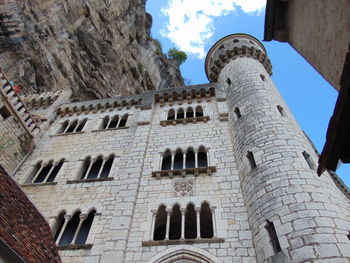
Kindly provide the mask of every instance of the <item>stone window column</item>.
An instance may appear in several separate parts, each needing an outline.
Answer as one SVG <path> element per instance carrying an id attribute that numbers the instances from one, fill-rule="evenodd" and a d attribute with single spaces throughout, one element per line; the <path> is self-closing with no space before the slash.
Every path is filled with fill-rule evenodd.
<path id="1" fill-rule="evenodd" d="M 86 179 L 88 175 L 89 174 L 94 162 L 95 162 L 95 158 L 92 158 L 91 157 L 89 166 L 83 178 L 81 179 Z"/>
<path id="2" fill-rule="evenodd" d="M 42 163 L 39 169 L 33 178 L 31 182 L 32 183 L 34 183 L 37 178 L 43 169 L 47 164 L 46 163 Z"/>
<path id="3" fill-rule="evenodd" d="M 212 215 L 213 232 L 213 238 L 216 238 L 217 236 L 216 225 L 216 221 L 215 212 L 216 206 L 210 206 L 210 208 Z"/>
<path id="4" fill-rule="evenodd" d="M 63 134 L 65 134 L 69 128 L 71 123 L 69 122 L 71 121 L 68 121 L 68 125 L 67 126 L 63 132 Z"/>
<path id="5" fill-rule="evenodd" d="M 54 169 L 58 164 L 58 162 L 54 162 L 52 165 L 51 169 L 50 170 L 43 181 L 44 182 L 46 182 L 48 179 L 50 175 Z"/>
<path id="6" fill-rule="evenodd" d="M 76 240 L 81 228 L 84 221 L 87 217 L 87 215 L 85 214 L 80 214 L 79 217 L 80 220 L 77 228 L 74 234 L 71 244 L 75 244 Z"/>
<path id="7" fill-rule="evenodd" d="M 155 209 L 151 211 L 152 213 L 152 220 L 151 225 L 150 238 L 148 239 L 153 240 L 154 234 L 155 223 L 155 219 L 157 215 L 158 211 L 158 209 Z"/>
<path id="8" fill-rule="evenodd" d="M 186 167 L 186 152 L 184 152 L 183 155 L 183 169 L 187 168 Z"/>
<path id="9" fill-rule="evenodd" d="M 76 126 L 73 131 L 73 133 L 77 131 L 75 130 L 77 130 L 79 126 L 82 121 L 77 121 Z"/>
<path id="10" fill-rule="evenodd" d="M 195 151 L 195 168 L 198 168 L 198 153 L 199 152 Z"/>
<path id="11" fill-rule="evenodd" d="M 165 240 L 169 240 L 170 224 L 170 218 L 172 211 L 172 209 L 171 208 L 167 208 L 166 211 L 167 216 L 166 225 L 166 231 Z"/>
<path id="12" fill-rule="evenodd" d="M 186 208 L 180 208 L 181 216 L 181 239 L 185 239 L 185 218 Z"/>
<path id="13" fill-rule="evenodd" d="M 174 155 L 172 152 L 171 159 L 171 170 L 175 169 L 174 168 Z"/>
<path id="14" fill-rule="evenodd" d="M 59 244 L 65 230 L 68 223 L 71 218 L 71 215 L 64 215 L 64 223 L 58 237 L 56 241 L 56 245 L 58 245 Z"/>
<path id="15" fill-rule="evenodd" d="M 200 231 L 200 215 L 201 207 L 195 207 L 196 216 L 197 224 L 197 238 L 201 238 Z"/>
<path id="16" fill-rule="evenodd" d="M 108 158 L 104 157 L 103 160 L 103 161 L 99 170 L 99 172 L 97 176 L 97 178 L 100 178 L 102 172 L 105 164 Z"/>
<path id="17" fill-rule="evenodd" d="M 118 122 L 116 126 L 116 128 L 118 128 L 120 124 L 121 120 L 123 117 L 124 116 L 118 116 Z"/>
<path id="18" fill-rule="evenodd" d="M 110 124 L 112 120 L 112 118 L 108 116 L 109 117 L 108 122 L 105 129 L 108 129 Z"/>

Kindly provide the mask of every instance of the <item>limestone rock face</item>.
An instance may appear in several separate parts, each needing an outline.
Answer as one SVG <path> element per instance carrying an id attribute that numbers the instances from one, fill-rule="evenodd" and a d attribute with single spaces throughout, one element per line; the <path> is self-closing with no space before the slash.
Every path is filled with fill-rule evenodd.
<path id="1" fill-rule="evenodd" d="M 0 26 L 0 52 L 1 66 L 8 77 L 17 81 L 29 93 L 35 93 L 68 89 L 72 90 L 72 98 L 78 100 L 84 100 L 141 93 L 146 90 L 161 89 L 182 85 L 183 81 L 177 63 L 169 60 L 163 55 L 156 41 L 150 37 L 150 28 L 152 24 L 152 17 L 145 12 L 145 0 L 27 0 L 1 0 Z"/>

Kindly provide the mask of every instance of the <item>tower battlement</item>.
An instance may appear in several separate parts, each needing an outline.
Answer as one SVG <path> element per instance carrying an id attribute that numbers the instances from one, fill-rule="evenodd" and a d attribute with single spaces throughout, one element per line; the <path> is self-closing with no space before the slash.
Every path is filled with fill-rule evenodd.
<path id="1" fill-rule="evenodd" d="M 238 33 L 240 34 L 232 34 L 225 37 L 217 41 L 209 51 L 206 58 L 205 63 L 205 71 L 208 78 L 210 82 L 215 82 L 218 80 L 218 76 L 223 68 L 230 60 L 234 60 L 238 57 L 250 57 L 255 59 L 261 62 L 271 77 L 272 73 L 272 66 L 267 54 L 265 47 L 263 46 L 261 42 L 252 36 L 245 34 Z"/>

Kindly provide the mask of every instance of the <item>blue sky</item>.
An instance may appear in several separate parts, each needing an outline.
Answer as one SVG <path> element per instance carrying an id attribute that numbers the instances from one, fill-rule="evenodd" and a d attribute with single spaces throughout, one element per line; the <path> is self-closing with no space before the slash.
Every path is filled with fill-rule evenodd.
<path id="1" fill-rule="evenodd" d="M 328 123 L 333 111 L 334 105 L 338 94 L 334 88 L 326 81 L 288 44 L 274 41 L 270 42 L 263 42 L 264 20 L 265 13 L 264 8 L 266 0 L 203 0 L 199 1 L 189 0 L 147 0 L 146 10 L 153 16 L 152 36 L 160 41 L 165 52 L 171 48 L 175 47 L 186 52 L 188 56 L 187 61 L 181 65 L 181 72 L 186 81 L 192 85 L 208 83 L 204 70 L 204 61 L 206 53 L 215 42 L 224 36 L 234 33 L 247 33 L 262 41 L 266 49 L 273 66 L 273 80 L 301 127 L 308 135 L 314 143 L 319 152 L 322 150 L 325 140 Z M 349 188 L 350 186 L 350 164 L 339 167 L 337 173 Z"/>

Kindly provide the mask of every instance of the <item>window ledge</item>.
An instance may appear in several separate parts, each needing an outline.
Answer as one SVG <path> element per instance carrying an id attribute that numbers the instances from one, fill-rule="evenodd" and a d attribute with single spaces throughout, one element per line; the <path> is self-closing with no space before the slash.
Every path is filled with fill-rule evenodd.
<path id="1" fill-rule="evenodd" d="M 45 182 L 43 183 L 29 183 L 23 184 L 20 186 L 25 187 L 33 187 L 40 186 L 51 185 L 55 185 L 58 183 L 56 182 Z"/>
<path id="2" fill-rule="evenodd" d="M 78 244 L 80 245 L 75 244 L 72 244 L 68 245 L 61 245 L 63 246 L 59 245 L 57 246 L 58 250 L 74 250 L 85 249 L 89 249 L 94 245 L 92 244 Z"/>
<path id="3" fill-rule="evenodd" d="M 50 137 L 62 136 L 71 135 L 81 134 L 85 133 L 85 131 L 81 131 L 79 132 L 73 132 L 69 133 L 55 134 L 51 134 Z"/>
<path id="4" fill-rule="evenodd" d="M 171 245 L 185 244 L 202 243 L 220 243 L 225 242 L 225 239 L 223 238 L 200 238 L 196 239 L 189 239 L 169 240 L 152 241 L 154 240 L 147 241 L 143 241 L 142 243 L 142 246 L 152 246 Z"/>
<path id="5" fill-rule="evenodd" d="M 184 177 L 189 174 L 192 174 L 196 176 L 203 173 L 210 175 L 214 172 L 216 172 L 216 167 L 214 166 L 206 166 L 208 167 L 189 168 L 184 169 L 168 170 L 164 170 L 156 171 L 152 172 L 152 176 L 158 178 L 156 179 L 160 179 L 163 176 L 168 176 L 171 178 L 174 176 L 179 175 Z"/>
<path id="6" fill-rule="evenodd" d="M 210 117 L 208 116 L 205 116 L 201 117 L 185 118 L 181 119 L 167 120 L 160 121 L 160 125 L 163 126 L 173 125 L 180 124 L 193 123 L 202 122 L 200 121 L 206 122 L 210 120 Z"/>
<path id="7" fill-rule="evenodd" d="M 91 182 L 97 182 L 106 181 L 110 181 L 114 180 L 114 177 L 106 177 L 104 178 L 91 178 L 85 179 L 69 180 L 65 182 L 68 184 L 80 183 Z"/>
<path id="8" fill-rule="evenodd" d="M 106 129 L 92 130 L 92 132 L 99 132 L 108 131 L 117 130 L 121 130 L 130 128 L 129 126 L 125 126 L 125 127 L 109 128 Z"/>

